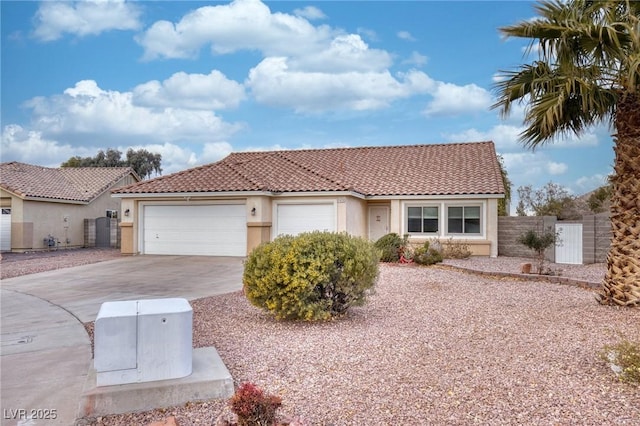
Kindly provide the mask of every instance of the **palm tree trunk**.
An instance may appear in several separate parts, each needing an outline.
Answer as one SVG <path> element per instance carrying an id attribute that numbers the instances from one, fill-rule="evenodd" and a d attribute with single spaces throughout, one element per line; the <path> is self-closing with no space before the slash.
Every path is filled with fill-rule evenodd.
<path id="1" fill-rule="evenodd" d="M 611 219 L 613 235 L 607 259 L 607 271 L 600 291 L 596 298 L 603 304 L 612 304 L 640 308 L 640 94 L 624 93 L 618 101 L 615 120 L 617 133 L 614 137 L 615 153 L 611 214 Z"/>

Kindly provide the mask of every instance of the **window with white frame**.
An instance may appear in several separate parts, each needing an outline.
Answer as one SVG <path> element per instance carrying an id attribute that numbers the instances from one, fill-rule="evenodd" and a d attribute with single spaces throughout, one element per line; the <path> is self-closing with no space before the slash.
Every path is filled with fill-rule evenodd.
<path id="1" fill-rule="evenodd" d="M 477 206 L 447 206 L 447 234 L 481 234 L 481 207 L 476 205 Z"/>
<path id="2" fill-rule="evenodd" d="M 439 206 L 409 206 L 407 209 L 407 233 L 416 233 L 437 234 L 439 230 Z"/>

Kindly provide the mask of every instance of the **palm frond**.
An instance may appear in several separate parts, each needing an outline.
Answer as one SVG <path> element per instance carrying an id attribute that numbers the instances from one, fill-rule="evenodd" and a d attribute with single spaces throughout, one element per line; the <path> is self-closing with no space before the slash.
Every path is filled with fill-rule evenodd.
<path id="1" fill-rule="evenodd" d="M 616 112 L 616 103 L 621 93 L 640 91 L 640 2 L 607 0 L 550 0 L 539 3 L 536 7 L 539 18 L 499 29 L 507 37 L 530 38 L 530 46 L 539 45 L 539 60 L 520 66 L 516 71 L 499 71 L 503 79 L 494 85 L 498 101 L 491 107 L 498 109 L 503 117 L 508 115 L 514 103 L 528 102 L 524 122 L 527 127 L 521 135 L 522 142 L 529 148 L 551 140 L 556 136 L 571 133 L 579 134 L 591 125 L 603 122 L 612 122 Z"/>

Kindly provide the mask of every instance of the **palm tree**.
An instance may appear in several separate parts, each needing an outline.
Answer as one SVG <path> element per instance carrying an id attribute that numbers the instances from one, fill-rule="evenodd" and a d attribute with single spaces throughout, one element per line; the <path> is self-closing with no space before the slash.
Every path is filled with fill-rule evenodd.
<path id="1" fill-rule="evenodd" d="M 503 80 L 494 86 L 499 98 L 492 108 L 498 108 L 504 116 L 508 115 L 514 102 L 526 102 L 524 123 L 525 129 L 520 136 L 524 146 L 532 149 L 557 137 L 572 133 L 580 135 L 594 125 L 607 123 L 613 130 L 615 156 L 611 213 L 613 236 L 607 259 L 607 271 L 597 298 L 600 303 L 621 305 L 640 308 L 640 2 L 626 1 L 553 0 L 541 2 L 535 6 L 540 17 L 499 29 L 504 36 L 530 39 L 529 52 L 538 49 L 539 59 L 523 65 L 515 71 L 501 71 Z"/>

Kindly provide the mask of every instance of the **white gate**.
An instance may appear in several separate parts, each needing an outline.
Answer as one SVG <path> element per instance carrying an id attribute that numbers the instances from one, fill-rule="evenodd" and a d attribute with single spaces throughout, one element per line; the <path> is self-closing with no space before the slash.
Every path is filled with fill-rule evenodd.
<path id="1" fill-rule="evenodd" d="M 582 224 L 578 223 L 556 223 L 555 228 L 559 240 L 555 248 L 555 262 L 565 264 L 583 264 L 582 251 Z"/>

